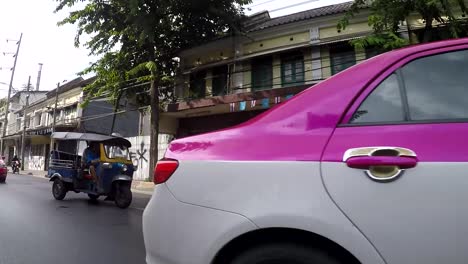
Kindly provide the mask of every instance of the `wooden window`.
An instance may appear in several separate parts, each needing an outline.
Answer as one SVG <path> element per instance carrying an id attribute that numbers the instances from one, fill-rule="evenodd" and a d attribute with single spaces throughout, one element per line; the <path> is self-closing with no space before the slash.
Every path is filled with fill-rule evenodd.
<path id="1" fill-rule="evenodd" d="M 334 75 L 356 64 L 356 59 L 354 47 L 353 47 L 347 43 L 343 43 L 341 44 L 337 44 L 330 47 L 330 51 L 331 69 L 332 75 Z"/>
<path id="2" fill-rule="evenodd" d="M 206 96 L 206 72 L 204 71 L 198 71 L 200 72 L 195 72 L 190 75 L 190 98 L 202 98 Z"/>
<path id="3" fill-rule="evenodd" d="M 385 52 L 382 48 L 374 47 L 366 47 L 365 51 L 366 55 L 366 59 L 368 59 L 383 53 Z"/>
<path id="4" fill-rule="evenodd" d="M 272 57 L 268 56 L 268 57 L 259 58 L 252 61 L 252 90 L 254 91 L 268 89 L 272 89 L 273 74 Z"/>
<path id="5" fill-rule="evenodd" d="M 289 86 L 300 85 L 304 83 L 304 57 L 302 53 L 298 52 L 294 53 L 289 53 L 282 56 L 281 63 L 281 70 L 282 86 Z"/>
<path id="6" fill-rule="evenodd" d="M 227 87 L 228 79 L 228 67 L 229 66 L 225 65 L 223 66 L 217 67 L 213 69 L 212 73 L 213 77 L 212 82 L 212 92 L 213 96 L 217 96 L 226 94 L 228 90 L 228 85 Z"/>

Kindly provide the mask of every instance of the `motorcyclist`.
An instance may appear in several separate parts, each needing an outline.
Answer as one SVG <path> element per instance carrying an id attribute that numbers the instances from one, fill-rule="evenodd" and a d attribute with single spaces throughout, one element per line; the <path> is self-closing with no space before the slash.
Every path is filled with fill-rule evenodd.
<path id="1" fill-rule="evenodd" d="M 19 172 L 20 162 L 20 161 L 18 157 L 16 156 L 18 155 L 14 155 L 14 157 L 12 159 L 12 167 L 16 166 L 18 169 Z"/>

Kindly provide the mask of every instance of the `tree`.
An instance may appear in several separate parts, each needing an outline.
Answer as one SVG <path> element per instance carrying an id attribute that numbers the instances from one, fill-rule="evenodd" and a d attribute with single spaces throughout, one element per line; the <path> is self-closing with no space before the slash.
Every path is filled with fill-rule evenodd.
<path id="1" fill-rule="evenodd" d="M 150 168 L 153 168 L 157 160 L 158 148 L 159 115 L 161 107 L 160 100 L 169 98 L 174 87 L 174 76 L 178 68 L 177 52 L 183 49 L 238 31 L 243 12 L 242 6 L 251 2 L 250 0 L 96 0 L 88 0 L 84 8 L 70 13 L 59 25 L 68 24 L 78 24 L 78 30 L 75 40 L 75 45 L 80 46 L 80 38 L 84 34 L 90 35 L 90 40 L 84 44 L 90 51 L 91 55 L 102 56 L 99 60 L 86 69 L 82 73 L 95 72 L 98 78 L 85 89 L 89 97 L 110 94 L 111 101 L 118 102 L 121 96 L 129 96 L 139 94 L 136 98 L 142 104 L 149 102 L 151 110 L 151 127 Z M 56 0 L 58 4 L 56 12 L 62 10 L 66 7 L 72 7 L 85 0 Z M 141 85 L 149 82 L 149 99 L 145 96 L 148 86 Z"/>
<path id="2" fill-rule="evenodd" d="M 457 38 L 462 34 L 466 34 L 466 28 L 467 24 L 457 18 L 457 11 L 461 11 L 465 15 L 467 10 L 465 0 L 362 0 L 355 0 L 350 9 L 338 23 L 338 30 L 345 30 L 352 18 L 363 9 L 367 9 L 371 12 L 368 17 L 368 23 L 374 30 L 373 34 L 365 38 L 356 40 L 351 42 L 353 45 L 361 47 L 372 46 L 381 47 L 385 49 L 391 49 L 403 46 L 407 41 L 399 34 L 401 22 L 406 20 L 409 15 L 413 14 L 417 14 L 423 19 L 425 26 L 421 34 L 421 42 L 428 42 L 438 40 L 434 33 L 433 21 L 446 25 L 449 30 L 449 37 Z"/>
<path id="3" fill-rule="evenodd" d="M 24 91 L 28 90 L 28 84 L 24 84 L 21 86 L 23 91 Z M 35 90 L 34 89 L 34 86 L 31 84 L 29 84 L 29 90 L 31 91 Z"/>
<path id="4" fill-rule="evenodd" d="M 7 98 L 1 98 L 0 101 L 0 108 L 2 108 L 6 106 L 7 102 Z"/>

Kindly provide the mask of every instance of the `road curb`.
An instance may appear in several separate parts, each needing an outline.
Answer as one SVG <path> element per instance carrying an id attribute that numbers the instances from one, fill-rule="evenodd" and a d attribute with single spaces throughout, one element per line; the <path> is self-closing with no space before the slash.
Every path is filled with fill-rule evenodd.
<path id="1" fill-rule="evenodd" d="M 149 191 L 145 191 L 134 189 L 132 189 L 132 192 L 146 195 L 152 196 L 153 192 Z"/>

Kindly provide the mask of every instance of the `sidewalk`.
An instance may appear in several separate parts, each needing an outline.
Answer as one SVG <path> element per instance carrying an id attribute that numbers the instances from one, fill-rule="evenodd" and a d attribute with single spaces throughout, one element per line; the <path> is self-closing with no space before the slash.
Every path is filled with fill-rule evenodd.
<path id="1" fill-rule="evenodd" d="M 153 182 L 139 181 L 136 180 L 132 182 L 132 191 L 136 193 L 139 193 L 148 195 L 152 195 L 152 194 L 154 190 L 154 184 Z M 46 176 L 47 172 L 43 171 L 35 170 L 21 170 L 19 174 L 32 176 L 40 178 L 47 179 L 45 176 Z M 11 168 L 9 168 L 9 172 L 11 172 Z"/>

